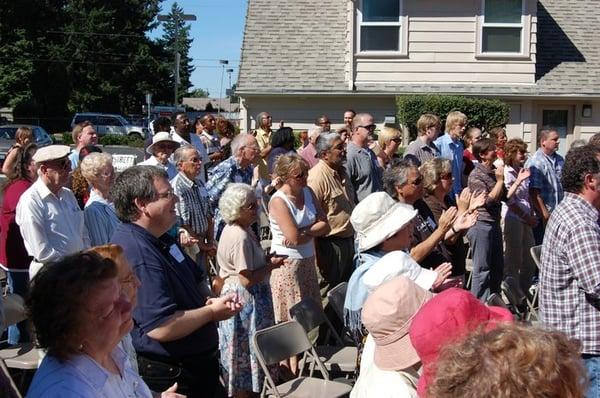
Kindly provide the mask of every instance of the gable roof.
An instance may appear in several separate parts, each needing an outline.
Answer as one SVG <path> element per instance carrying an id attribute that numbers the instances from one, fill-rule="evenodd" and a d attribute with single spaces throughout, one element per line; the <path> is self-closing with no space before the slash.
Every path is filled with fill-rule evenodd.
<path id="1" fill-rule="evenodd" d="M 348 24 L 346 18 L 347 0 L 323 0 L 319 2 L 308 0 L 249 0 L 237 91 L 241 94 L 286 94 L 319 93 L 352 94 L 446 93 L 478 95 L 553 96 L 600 96 L 600 8 L 597 0 L 539 0 L 537 6 L 537 48 L 536 83 L 531 85 L 464 84 L 460 83 L 436 84 L 427 83 L 419 84 L 387 85 L 383 83 L 356 84 L 355 91 L 350 90 L 346 81 L 347 43 L 346 31 Z"/>

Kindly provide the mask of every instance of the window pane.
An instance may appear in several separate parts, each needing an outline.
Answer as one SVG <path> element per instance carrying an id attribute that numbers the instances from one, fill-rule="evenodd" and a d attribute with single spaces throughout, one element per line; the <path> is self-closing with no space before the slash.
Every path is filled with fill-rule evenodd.
<path id="1" fill-rule="evenodd" d="M 521 28 L 483 28 L 482 52 L 502 52 L 521 53 Z"/>
<path id="2" fill-rule="evenodd" d="M 399 34 L 400 30 L 399 27 L 385 27 L 363 26 L 361 29 L 361 40 L 360 47 L 361 51 L 399 51 Z"/>
<path id="3" fill-rule="evenodd" d="M 485 0 L 485 22 L 490 23 L 521 23 L 522 7 L 522 0 Z"/>
<path id="4" fill-rule="evenodd" d="M 399 0 L 363 0 L 362 5 L 363 3 L 362 17 L 364 22 L 395 22 L 399 21 L 400 8 L 399 5 Z"/>

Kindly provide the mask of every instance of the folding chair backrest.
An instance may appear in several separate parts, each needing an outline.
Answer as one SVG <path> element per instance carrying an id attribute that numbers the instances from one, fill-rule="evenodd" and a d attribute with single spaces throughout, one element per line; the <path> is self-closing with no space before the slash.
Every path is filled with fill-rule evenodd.
<path id="1" fill-rule="evenodd" d="M 254 336 L 253 341 L 259 358 L 266 366 L 278 363 L 283 360 L 312 349 L 312 346 L 302 326 L 297 321 L 288 321 L 257 331 Z"/>
<path id="2" fill-rule="evenodd" d="M 486 305 L 491 306 L 501 307 L 506 309 L 507 307 L 506 303 L 503 300 L 500 295 L 496 293 L 491 293 L 488 297 L 486 301 Z"/>
<path id="3" fill-rule="evenodd" d="M 4 311 L 4 326 L 12 325 L 27 319 L 27 314 L 25 308 L 24 299 L 20 296 L 16 294 L 9 294 L 3 297 L 2 296 Z"/>
<path id="4" fill-rule="evenodd" d="M 348 286 L 347 282 L 342 282 L 329 291 L 327 295 L 330 304 L 333 309 L 338 317 L 343 321 L 344 319 L 344 310 L 343 312 L 345 298 L 347 290 L 347 286 Z"/>
<path id="5" fill-rule="evenodd" d="M 311 298 L 305 298 L 298 303 L 291 307 L 289 311 L 292 318 L 299 322 L 307 333 L 324 323 L 328 321 L 324 312 L 320 306 Z"/>
<path id="6" fill-rule="evenodd" d="M 540 266 L 541 268 L 541 253 L 542 245 L 537 245 L 539 246 L 534 246 L 530 248 L 530 254 L 539 270 Z"/>

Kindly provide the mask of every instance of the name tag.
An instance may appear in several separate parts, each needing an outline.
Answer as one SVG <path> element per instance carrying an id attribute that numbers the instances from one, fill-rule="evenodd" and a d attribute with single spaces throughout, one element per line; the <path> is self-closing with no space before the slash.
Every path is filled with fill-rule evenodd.
<path id="1" fill-rule="evenodd" d="M 169 251 L 170 255 L 178 262 L 180 263 L 184 260 L 184 256 L 182 252 L 180 250 L 177 245 L 173 244 L 170 248 Z"/>

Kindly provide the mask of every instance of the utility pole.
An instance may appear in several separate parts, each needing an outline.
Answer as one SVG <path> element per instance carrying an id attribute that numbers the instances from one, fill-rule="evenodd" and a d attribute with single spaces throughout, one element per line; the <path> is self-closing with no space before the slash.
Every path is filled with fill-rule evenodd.
<path id="1" fill-rule="evenodd" d="M 191 14 L 184 14 L 180 16 L 177 14 L 170 15 L 172 14 L 162 15 L 162 14 L 157 16 L 158 20 L 163 22 L 173 20 L 175 28 L 174 53 L 175 62 L 174 69 L 174 106 L 177 107 L 178 103 L 178 92 L 179 78 L 180 60 L 181 56 L 179 52 L 178 38 L 179 32 L 179 23 L 183 21 L 196 21 L 197 19 L 195 15 Z"/>
<path id="2" fill-rule="evenodd" d="M 231 94 L 232 96 L 231 89 L 231 75 L 234 70 L 232 69 L 227 69 L 226 71 L 228 74 L 229 81 L 228 88 L 227 92 L 229 93 L 227 95 L 229 103 L 228 112 L 231 112 Z"/>
<path id="3" fill-rule="evenodd" d="M 220 112 L 222 107 L 222 99 L 223 95 L 222 91 L 223 85 L 223 80 L 225 68 L 225 65 L 228 65 L 229 60 L 219 60 L 219 62 L 222 66 L 222 71 L 220 88 L 219 95 L 219 103 L 218 116 L 220 116 Z"/>

